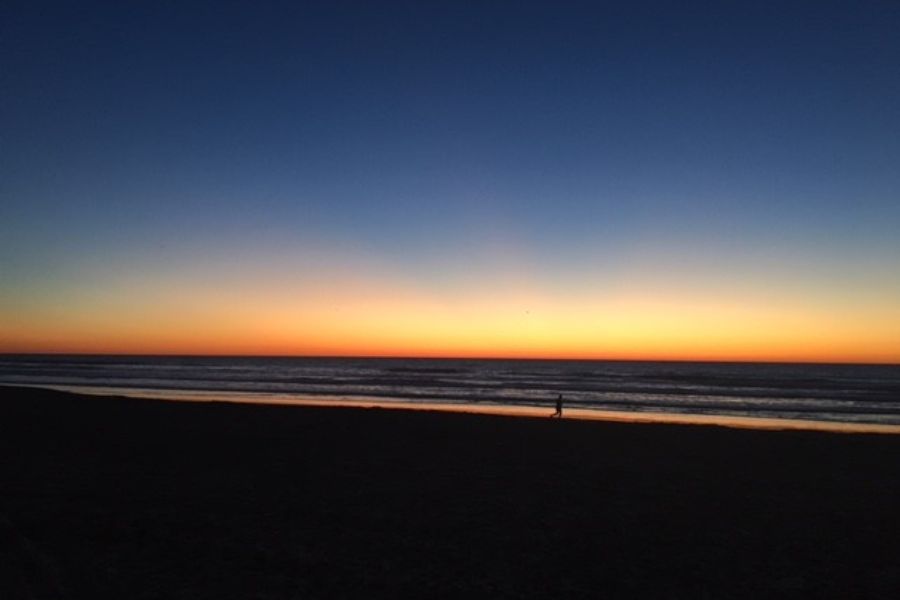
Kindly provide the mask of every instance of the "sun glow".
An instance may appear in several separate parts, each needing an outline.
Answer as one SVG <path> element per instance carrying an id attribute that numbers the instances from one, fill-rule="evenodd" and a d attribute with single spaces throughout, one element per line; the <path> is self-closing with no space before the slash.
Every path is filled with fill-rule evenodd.
<path id="1" fill-rule="evenodd" d="M 124 280 L 115 285 L 81 289 L 58 303 L 34 303 L 3 307 L 5 324 L 0 332 L 0 350 L 7 352 L 68 352 L 113 353 L 555 358 L 866 362 L 900 362 L 900 309 L 890 302 L 848 315 L 825 302 L 786 296 L 775 302 L 763 291 L 694 289 L 623 285 L 613 291 L 585 288 L 567 291 L 501 277 L 493 286 L 485 281 L 447 291 L 386 275 L 368 276 L 344 273 L 341 277 L 256 280 L 250 285 L 190 278 Z"/>

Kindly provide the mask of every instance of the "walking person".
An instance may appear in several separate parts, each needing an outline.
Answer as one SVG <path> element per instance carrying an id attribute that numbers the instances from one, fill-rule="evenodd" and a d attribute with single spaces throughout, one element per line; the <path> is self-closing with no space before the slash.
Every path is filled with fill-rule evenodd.
<path id="1" fill-rule="evenodd" d="M 563 398 L 562 394 L 559 394 L 556 400 L 556 411 L 551 416 L 551 418 L 562 418 L 563 412 Z"/>

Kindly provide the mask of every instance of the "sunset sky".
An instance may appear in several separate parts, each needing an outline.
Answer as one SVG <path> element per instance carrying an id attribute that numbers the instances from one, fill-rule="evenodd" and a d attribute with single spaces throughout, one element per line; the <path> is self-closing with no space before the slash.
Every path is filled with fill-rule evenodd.
<path id="1" fill-rule="evenodd" d="M 324 2 L 4 3 L 0 17 L 0 352 L 353 355 L 900 362 L 900 2 Z"/>

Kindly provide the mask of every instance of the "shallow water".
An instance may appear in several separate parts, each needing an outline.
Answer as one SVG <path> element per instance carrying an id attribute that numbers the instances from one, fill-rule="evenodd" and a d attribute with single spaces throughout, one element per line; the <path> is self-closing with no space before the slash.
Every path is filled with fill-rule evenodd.
<path id="1" fill-rule="evenodd" d="M 288 401 L 293 397 L 329 402 L 376 400 L 418 405 L 442 404 L 487 406 L 552 407 L 557 395 L 562 393 L 568 410 L 687 415 L 712 415 L 755 418 L 900 425 L 900 365 L 835 365 L 671 362 L 301 358 L 214 357 L 61 356 L 0 355 L 0 383 L 151 392 L 172 397 L 211 392 L 246 399 Z"/>

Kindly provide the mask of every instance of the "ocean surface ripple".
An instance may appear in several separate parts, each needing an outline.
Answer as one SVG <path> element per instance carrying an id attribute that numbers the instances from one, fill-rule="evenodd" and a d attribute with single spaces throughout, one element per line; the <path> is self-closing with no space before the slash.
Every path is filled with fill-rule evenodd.
<path id="1" fill-rule="evenodd" d="M 558 394 L 563 394 L 567 405 L 584 409 L 718 415 L 900 425 L 900 365 L 854 365 L 669 362 L 348 358 L 5 355 L 0 356 L 0 383 L 81 388 L 112 388 L 132 390 L 156 390 L 331 398 L 373 398 L 409 402 L 551 406 Z"/>

